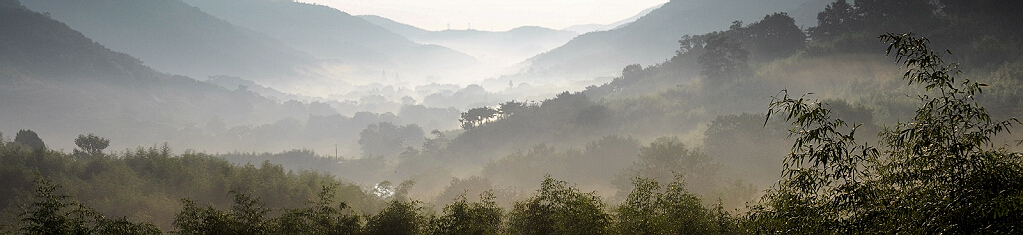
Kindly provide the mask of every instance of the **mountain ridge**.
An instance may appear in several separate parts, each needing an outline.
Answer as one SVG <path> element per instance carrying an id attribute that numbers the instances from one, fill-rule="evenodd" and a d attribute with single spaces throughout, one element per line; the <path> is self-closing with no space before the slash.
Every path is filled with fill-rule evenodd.
<path id="1" fill-rule="evenodd" d="M 156 70 L 198 78 L 216 75 L 227 75 L 245 77 L 256 80 L 276 79 L 299 76 L 297 68 L 315 65 L 315 60 L 312 56 L 289 47 L 280 42 L 260 33 L 235 26 L 179 1 L 173 0 L 149 0 L 135 1 L 113 0 L 83 1 L 71 0 L 26 0 L 21 3 L 33 11 L 46 12 L 53 18 L 66 24 L 94 40 L 116 51 L 121 51 L 137 57 Z"/>
<path id="2" fill-rule="evenodd" d="M 659 8 L 665 5 L 662 3 L 644 10 L 631 17 L 608 24 L 589 24 L 577 25 L 569 26 L 560 30 L 572 31 L 579 34 L 583 34 L 596 31 L 604 31 L 614 29 L 628 24 L 637 20 L 642 17 Z"/>
<path id="3" fill-rule="evenodd" d="M 475 58 L 453 49 L 432 45 L 421 44 L 338 9 L 326 6 L 287 1 L 239 1 L 233 0 L 211 1 L 185 0 L 185 2 L 233 24 L 266 34 L 302 51 L 307 52 L 318 58 L 364 69 L 371 75 L 390 70 L 418 76 L 447 75 L 454 69 L 475 66 L 478 62 Z"/>
<path id="4" fill-rule="evenodd" d="M 504 70 L 505 68 L 537 54 L 542 53 L 562 45 L 578 35 L 572 32 L 535 26 L 522 26 L 506 31 L 486 31 L 470 29 L 464 30 L 452 30 L 430 31 L 383 17 L 374 15 L 361 15 L 360 18 L 396 33 L 418 43 L 439 45 L 450 48 L 469 54 L 482 61 L 491 69 Z"/>
<path id="5" fill-rule="evenodd" d="M 692 35 L 727 29 L 732 21 L 753 22 L 768 14 L 787 11 L 798 8 L 807 2 L 818 2 L 822 0 L 784 1 L 780 0 L 758 1 L 745 0 L 723 1 L 699 0 L 675 0 L 667 3 L 645 15 L 633 22 L 611 30 L 586 33 L 575 38 L 562 46 L 530 58 L 519 64 L 521 69 L 514 77 L 544 80 L 556 78 L 574 80 L 617 76 L 626 65 L 635 64 L 651 65 L 660 63 L 672 57 L 679 46 L 678 41 L 682 36 L 688 34 Z M 718 14 L 713 12 L 728 12 L 731 14 Z"/>
<path id="6" fill-rule="evenodd" d="M 34 129 L 42 138 L 50 140 L 70 140 L 79 134 L 92 133 L 112 139 L 114 148 L 142 146 L 171 140 L 180 141 L 197 129 L 194 125 L 215 119 L 230 125 L 271 123 L 286 117 L 277 110 L 284 109 L 278 103 L 251 92 L 227 90 L 214 85 L 187 77 L 164 73 L 153 69 L 127 54 L 111 50 L 68 25 L 25 7 L 0 7 L 0 39 L 0 114 L 0 130 Z M 72 147 L 68 142 L 49 143 L 56 148 Z"/>

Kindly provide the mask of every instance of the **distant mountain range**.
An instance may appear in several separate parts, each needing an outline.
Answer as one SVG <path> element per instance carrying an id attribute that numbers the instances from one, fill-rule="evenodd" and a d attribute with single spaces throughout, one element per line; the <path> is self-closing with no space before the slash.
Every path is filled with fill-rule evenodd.
<path id="1" fill-rule="evenodd" d="M 633 16 L 610 24 L 592 24 L 576 25 L 572 26 L 562 29 L 562 30 L 574 32 L 578 34 L 583 34 L 591 32 L 600 31 L 604 31 L 614 29 L 635 21 L 641 17 L 646 15 L 664 5 L 659 3 L 659 5 L 648 8 Z"/>
<path id="2" fill-rule="evenodd" d="M 532 26 L 525 26 L 506 31 L 498 32 L 474 30 L 454 30 L 430 31 L 375 15 L 363 15 L 358 17 L 419 43 L 439 45 L 467 53 L 486 63 L 492 68 L 501 68 L 510 66 L 534 55 L 545 52 L 560 46 L 577 36 L 575 32 Z"/>
<path id="3" fill-rule="evenodd" d="M 69 145 L 76 135 L 92 133 L 114 140 L 116 147 L 130 147 L 160 143 L 175 139 L 174 133 L 188 133 L 180 129 L 195 129 L 213 118 L 229 125 L 269 123 L 285 118 L 282 106 L 264 97 L 246 91 L 231 91 L 186 77 L 162 73 L 143 65 L 141 61 L 126 54 L 113 51 L 49 16 L 18 6 L 0 6 L 0 45 L 0 130 L 33 129 L 48 141 L 60 142 L 52 146 L 62 148 Z"/>
<path id="4" fill-rule="evenodd" d="M 729 1 L 711 0 L 673 0 L 632 22 L 607 31 L 595 31 L 578 36 L 563 46 L 530 58 L 521 65 L 521 70 L 517 76 L 536 79 L 559 79 L 578 80 L 619 74 L 624 66 L 637 63 L 645 65 L 660 63 L 673 56 L 679 46 L 678 41 L 684 34 L 703 34 L 708 32 L 727 29 L 733 21 L 753 22 L 759 20 L 768 14 L 776 12 L 800 12 L 796 19 L 806 21 L 804 9 L 809 9 L 818 4 L 826 5 L 829 0 L 733 0 Z M 816 12 L 812 12 L 813 20 L 816 16 Z M 806 22 L 796 22 L 804 26 Z"/>
<path id="5" fill-rule="evenodd" d="M 23 0 L 23 4 L 30 9 L 41 12 L 80 31 L 86 36 L 117 51 L 125 52 L 139 58 L 147 65 L 161 71 L 202 79 L 212 75 L 232 75 L 257 80 L 299 76 L 297 68 L 315 66 L 316 58 L 261 33 L 233 25 L 177 0 Z"/>
<path id="6" fill-rule="evenodd" d="M 447 71 L 477 66 L 478 60 L 461 52 L 437 45 L 426 45 L 416 42 L 396 33 L 339 10 L 324 6 L 288 1 L 208 0 L 184 0 L 184 2 L 197 7 L 203 11 L 233 24 L 263 33 L 283 42 L 288 45 L 330 62 L 363 67 L 371 70 L 380 71 L 403 72 L 407 74 L 434 75 L 446 75 Z"/>

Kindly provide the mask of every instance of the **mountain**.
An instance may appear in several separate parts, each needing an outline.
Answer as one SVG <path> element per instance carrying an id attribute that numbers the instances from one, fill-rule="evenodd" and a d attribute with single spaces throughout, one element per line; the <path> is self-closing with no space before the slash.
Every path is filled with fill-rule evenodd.
<path id="1" fill-rule="evenodd" d="M 633 16 L 610 24 L 594 24 L 576 25 L 572 26 L 562 29 L 562 30 L 575 32 L 579 34 L 583 34 L 596 31 L 604 31 L 614 29 L 635 21 L 641 17 L 646 15 L 664 5 L 660 4 L 653 7 L 648 8 Z"/>
<path id="2" fill-rule="evenodd" d="M 373 15 L 360 15 L 356 16 L 371 23 L 395 33 L 403 36 L 413 41 L 433 32 L 435 32 L 392 20 L 381 16 Z"/>
<path id="3" fill-rule="evenodd" d="M 378 71 L 390 71 L 424 75 L 441 75 L 448 71 L 473 66 L 477 63 L 476 59 L 463 53 L 441 46 L 420 44 L 360 18 L 330 7 L 289 1 L 198 0 L 186 0 L 184 1 L 233 24 L 264 33 L 293 47 L 306 52 L 318 58 L 349 65 L 361 66 Z"/>
<path id="4" fill-rule="evenodd" d="M 115 50 L 132 54 L 157 70 L 199 78 L 215 75 L 227 75 L 259 80 L 298 76 L 297 70 L 315 64 L 315 58 L 259 33 L 238 27 L 203 12 L 196 8 L 175 0 L 25 0 L 22 4 L 35 11 L 44 12 L 54 19 L 65 23 L 92 39 Z"/>
<path id="5" fill-rule="evenodd" d="M 768 14 L 776 12 L 785 12 L 800 8 L 804 3 L 824 1 L 826 0 L 731 0 L 727 1 L 709 0 L 674 0 L 628 24 L 608 31 L 592 32 L 578 36 L 563 46 L 531 58 L 524 62 L 518 77 L 546 80 L 557 78 L 573 80 L 619 75 L 621 69 L 627 65 L 636 63 L 650 65 L 662 62 L 671 57 L 679 47 L 678 41 L 683 35 L 698 34 L 727 29 L 733 21 L 753 22 L 759 20 Z"/>
<path id="6" fill-rule="evenodd" d="M 113 51 L 49 16 L 13 4 L 2 3 L 0 9 L 0 45 L 0 130 L 10 133 L 22 129 L 30 129 L 36 132 L 55 149 L 65 148 L 69 150 L 74 146 L 71 141 L 79 134 L 93 133 L 111 140 L 111 150 L 169 142 L 192 147 L 179 143 L 190 141 L 209 141 L 205 146 L 214 146 L 213 141 L 196 138 L 211 121 L 222 126 L 248 125 L 275 122 L 292 116 L 307 117 L 308 113 L 294 113 L 277 103 L 248 91 L 231 91 L 186 77 L 162 73 L 143 65 L 141 61 L 126 54 Z"/>
<path id="7" fill-rule="evenodd" d="M 492 68 L 502 68 L 513 65 L 537 54 L 542 53 L 562 45 L 578 35 L 570 31 L 552 29 L 533 26 L 525 26 L 506 31 L 497 32 L 474 30 L 454 30 L 430 31 L 375 15 L 364 15 L 358 17 L 419 43 L 439 45 L 461 51 L 473 56 Z"/>

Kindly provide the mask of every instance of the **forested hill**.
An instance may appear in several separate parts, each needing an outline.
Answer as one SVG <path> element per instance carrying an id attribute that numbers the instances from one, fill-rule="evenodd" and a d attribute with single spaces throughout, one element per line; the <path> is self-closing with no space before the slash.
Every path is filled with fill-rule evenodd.
<path id="1" fill-rule="evenodd" d="M 967 74 L 1005 85 L 990 88 L 992 95 L 1001 96 L 986 101 L 1000 101 L 989 105 L 998 105 L 998 112 L 1008 114 L 1021 110 L 1014 107 L 1014 69 L 1022 51 L 1020 46 L 1023 36 L 1017 29 L 1022 27 L 1023 18 L 1013 12 L 1023 9 L 1023 3 L 1012 1 L 943 1 L 937 6 L 925 1 L 864 1 L 854 4 L 841 1 L 829 5 L 819 13 L 819 26 L 806 28 L 805 33 L 799 32 L 789 17 L 773 14 L 759 21 L 747 24 L 733 24 L 729 29 L 684 37 L 672 58 L 662 63 L 644 67 L 637 64 L 624 67 L 620 75 L 611 82 L 587 88 L 584 93 L 596 100 L 642 96 L 678 85 L 697 88 L 709 94 L 717 94 L 724 97 L 769 97 L 779 90 L 785 89 L 868 103 L 880 97 L 854 98 L 866 94 L 879 92 L 878 87 L 888 87 L 890 79 L 879 73 L 891 65 L 883 56 L 885 51 L 876 49 L 878 36 L 887 32 L 912 32 L 933 41 L 936 48 L 943 48 L 953 53 L 946 55 L 947 61 L 959 61 Z M 876 108 L 889 109 L 890 105 L 877 103 Z M 832 84 L 823 87 L 814 84 Z M 697 84 L 689 84 L 693 78 Z"/>
<path id="2" fill-rule="evenodd" d="M 23 7 L 15 0 L 11 0 L 0 8 L 5 13 L 1 15 L 4 28 L 0 33 L 4 42 L 0 48 L 0 63 L 3 67 L 4 83 L 29 82 L 27 78 L 36 78 L 46 80 L 61 80 L 77 77 L 103 78 L 126 84 L 130 82 L 125 80 L 133 79 L 133 75 L 144 76 L 151 76 L 156 72 L 147 68 L 137 59 L 125 54 L 112 51 L 88 38 L 62 23 L 53 20 L 45 15 L 34 12 Z"/>
<path id="3" fill-rule="evenodd" d="M 131 147 L 167 142 L 169 136 L 180 135 L 186 126 L 217 120 L 223 125 L 237 125 L 245 123 L 270 123 L 283 119 L 284 107 L 278 103 L 244 90 L 231 91 L 186 77 L 165 74 L 147 67 L 131 56 L 111 50 L 46 15 L 19 6 L 2 8 L 0 39 L 0 98 L 0 120 L 4 130 L 32 129 L 39 132 L 45 139 L 69 141 L 79 134 L 96 133 L 122 142 L 116 146 Z"/>
<path id="4" fill-rule="evenodd" d="M 905 10 L 903 5 L 890 5 L 888 1 L 864 1 L 846 8 L 845 15 L 835 10 L 843 7 L 835 2 L 821 12 L 821 26 L 809 28 L 809 35 L 805 34 L 786 13 L 771 14 L 751 23 L 734 24 L 727 30 L 683 37 L 671 60 L 651 66 L 629 65 L 613 81 L 600 86 L 591 86 L 581 92 L 566 92 L 543 101 L 512 101 L 496 106 L 471 109 L 462 114 L 464 133 L 451 138 L 442 151 L 425 151 L 418 157 L 408 156 L 406 170 L 432 172 L 462 164 L 493 162 L 486 169 L 505 167 L 522 167 L 519 172 L 534 171 L 537 176 L 547 173 L 576 182 L 589 182 L 590 177 L 568 174 L 616 165 L 605 160 L 591 166 L 576 158 L 601 157 L 578 149 L 589 149 L 603 138 L 627 136 L 649 142 L 660 136 L 680 136 L 684 142 L 700 146 L 714 160 L 731 169 L 735 177 L 760 187 L 768 187 L 782 168 L 780 158 L 789 150 L 784 138 L 787 128 L 776 123 L 764 123 L 763 114 L 771 100 L 783 91 L 825 101 L 834 114 L 854 123 L 862 123 L 861 133 L 870 133 L 911 117 L 917 96 L 927 93 L 905 87 L 905 82 L 898 79 L 906 72 L 885 56 L 885 45 L 876 38 L 884 32 L 918 28 L 917 33 L 933 40 L 935 48 L 948 48 L 953 52 L 945 60 L 962 62 L 963 76 L 990 85 L 978 99 L 997 118 L 1019 117 L 1023 76 L 1018 41 L 1019 21 L 1004 20 L 1019 17 L 996 6 L 1014 9 L 1017 4 L 1007 3 L 1002 5 L 965 1 L 947 1 L 947 8 L 937 8 L 924 1 L 901 1 L 920 11 Z M 506 184 L 518 184 L 514 176 L 483 173 L 489 179 Z M 830 17 L 846 17 L 836 26 Z M 551 145 L 566 151 L 562 154 L 549 149 Z M 617 160 L 629 162 L 627 155 Z M 998 144 L 1008 143 L 1003 138 Z"/>
<path id="5" fill-rule="evenodd" d="M 24 0 L 23 4 L 30 9 L 46 13 L 52 18 L 65 23 L 100 43 L 116 50 L 136 56 L 147 65 L 160 71 L 202 79 L 215 75 L 225 75 L 241 77 L 252 80 L 260 80 L 297 76 L 296 67 L 310 67 L 316 62 L 314 58 L 267 36 L 250 30 L 238 27 L 203 12 L 178 0 L 148 0 L 136 1 L 114 0 L 83 1 L 75 0 Z"/>
<path id="6" fill-rule="evenodd" d="M 612 30 L 588 33 L 575 38 L 565 45 L 534 57 L 524 62 L 527 68 L 521 75 L 553 78 L 566 77 L 579 78 L 614 75 L 618 69 L 627 65 L 637 63 L 645 65 L 652 65 L 668 59 L 678 47 L 678 39 L 687 34 L 699 34 L 727 28 L 731 22 L 738 20 L 748 22 L 756 21 L 764 15 L 779 12 L 789 12 L 798 8 L 805 2 L 815 2 L 823 0 L 789 1 L 717 1 L 695 0 L 675 0 L 667 3 L 632 23 Z"/>

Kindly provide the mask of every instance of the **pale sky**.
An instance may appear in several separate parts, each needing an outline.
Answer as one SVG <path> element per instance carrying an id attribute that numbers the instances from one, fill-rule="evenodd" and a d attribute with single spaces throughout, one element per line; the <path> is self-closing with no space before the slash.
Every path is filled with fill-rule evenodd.
<path id="1" fill-rule="evenodd" d="M 645 9 L 669 1 L 667 0 L 503 0 L 499 1 L 493 0 L 295 0 L 301 2 L 313 3 L 329 6 L 354 15 L 377 15 L 407 24 L 430 30 L 465 29 L 471 26 L 474 30 L 503 31 L 522 26 L 538 26 L 556 29 L 560 29 L 574 25 L 589 24 L 607 24 L 631 17 Z"/>

